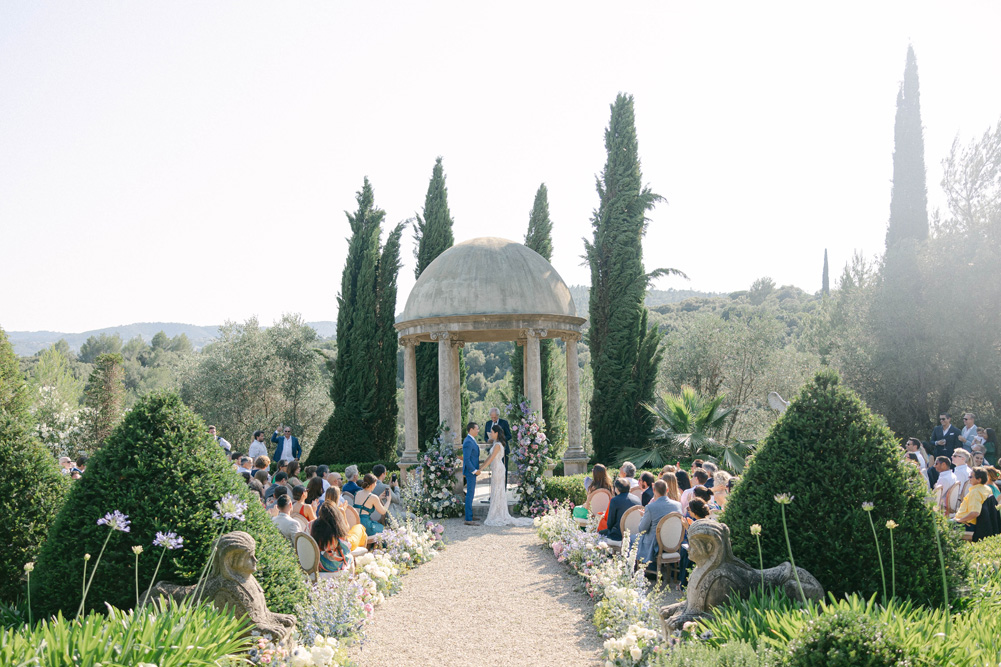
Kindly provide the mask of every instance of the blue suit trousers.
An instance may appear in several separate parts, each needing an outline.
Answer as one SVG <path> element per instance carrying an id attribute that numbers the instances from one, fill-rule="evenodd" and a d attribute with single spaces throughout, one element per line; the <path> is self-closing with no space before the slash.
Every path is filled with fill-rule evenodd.
<path id="1" fill-rule="evenodd" d="M 471 473 L 467 473 L 464 475 L 466 482 L 465 509 L 465 521 L 473 521 L 473 500 L 475 493 L 477 476 Z"/>

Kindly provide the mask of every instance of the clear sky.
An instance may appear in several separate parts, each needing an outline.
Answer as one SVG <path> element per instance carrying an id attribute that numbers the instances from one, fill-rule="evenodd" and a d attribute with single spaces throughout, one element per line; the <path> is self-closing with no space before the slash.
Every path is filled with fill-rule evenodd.
<path id="1" fill-rule="evenodd" d="M 0 324 L 8 330 L 79 331 L 141 321 L 174 321 L 205 325 L 257 315 L 265 324 L 290 311 L 312 320 L 334 320 L 353 197 L 367 174 L 390 224 L 408 219 L 421 209 L 435 156 L 443 155 L 457 241 L 489 235 L 523 240 L 534 193 L 542 181 L 549 187 L 556 268 L 570 285 L 590 282 L 580 258 L 597 198 L 593 182 L 604 163 L 603 133 L 616 92 L 634 94 L 644 180 L 668 201 L 652 211 L 644 252 L 646 268 L 676 267 L 692 279 L 662 279 L 656 286 L 721 291 L 743 289 L 760 276 L 818 291 L 824 248 L 829 249 L 833 278 L 856 249 L 871 257 L 882 251 L 889 204 L 895 99 L 909 42 L 917 52 L 931 206 L 942 206 L 940 163 L 955 137 L 976 138 L 1001 118 L 1001 3 L 995 2 L 586 2 L 48 2 L 8 0 L 0 4 Z M 406 232 L 399 309 L 413 284 L 413 233 Z"/>

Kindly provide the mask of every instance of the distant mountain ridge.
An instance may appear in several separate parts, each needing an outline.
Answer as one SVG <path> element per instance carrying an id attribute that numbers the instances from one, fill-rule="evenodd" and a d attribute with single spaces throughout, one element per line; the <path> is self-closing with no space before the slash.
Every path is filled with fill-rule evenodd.
<path id="1" fill-rule="evenodd" d="M 61 339 L 65 340 L 74 352 L 79 351 L 80 346 L 90 337 L 105 334 L 112 336 L 118 334 L 124 342 L 138 336 L 148 343 L 161 330 L 170 338 L 185 333 L 195 349 L 200 349 L 218 337 L 219 325 L 204 326 L 167 322 L 152 322 L 123 325 L 78 333 L 69 333 L 46 331 L 6 331 L 17 356 L 29 356 L 47 348 Z M 336 332 L 336 322 L 321 321 L 307 323 L 323 338 L 333 337 Z"/>

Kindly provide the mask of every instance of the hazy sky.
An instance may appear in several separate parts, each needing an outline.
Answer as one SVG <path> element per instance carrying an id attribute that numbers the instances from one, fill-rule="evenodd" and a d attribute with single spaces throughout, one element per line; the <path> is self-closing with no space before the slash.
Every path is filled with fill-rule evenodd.
<path id="1" fill-rule="evenodd" d="M 930 204 L 942 206 L 940 163 L 957 133 L 965 143 L 1001 118 L 1001 2 L 885 2 L 795 3 L 377 2 L 48 2 L 7 0 L 0 5 L 0 234 L 4 268 L 0 282 L 0 325 L 8 330 L 45 329 L 73 332 L 140 321 L 174 321 L 205 325 L 257 315 L 265 324 L 290 311 L 312 320 L 334 319 L 348 227 L 345 217 L 366 174 L 390 224 L 407 219 L 421 208 L 435 157 L 443 155 L 457 241 L 492 235 L 523 241 L 534 193 L 542 181 L 549 187 L 556 267 L 568 284 L 590 282 L 580 257 L 597 197 L 593 183 L 604 162 L 603 132 L 617 91 L 634 94 L 644 180 L 668 201 L 653 210 L 645 243 L 645 266 L 681 268 L 692 280 L 664 279 L 657 286 L 732 292 L 765 275 L 812 292 L 819 289 L 824 248 L 829 249 L 834 276 L 856 249 L 872 257 L 882 250 L 889 204 L 895 99 L 909 41 L 918 55 Z M 413 234 L 406 232 L 399 309 L 413 284 Z"/>

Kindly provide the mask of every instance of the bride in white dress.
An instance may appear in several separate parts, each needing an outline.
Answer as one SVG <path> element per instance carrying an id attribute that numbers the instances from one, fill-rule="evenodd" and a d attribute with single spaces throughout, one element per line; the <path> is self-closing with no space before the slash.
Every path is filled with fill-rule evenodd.
<path id="1" fill-rule="evenodd" d="M 491 473 L 490 490 L 490 507 L 484 525 L 491 526 L 531 526 L 534 521 L 530 518 L 514 518 L 508 513 L 506 486 L 506 473 L 503 459 L 505 446 L 504 435 L 499 425 L 495 425 L 491 433 L 493 444 L 489 456 L 480 469 L 488 469 Z"/>

